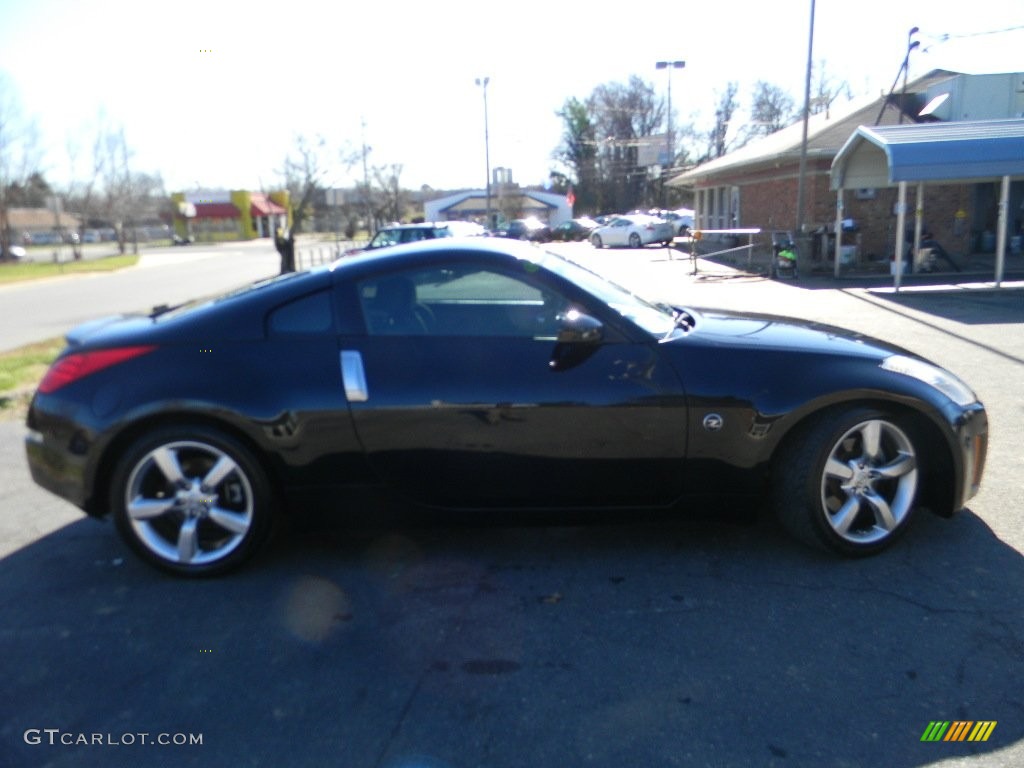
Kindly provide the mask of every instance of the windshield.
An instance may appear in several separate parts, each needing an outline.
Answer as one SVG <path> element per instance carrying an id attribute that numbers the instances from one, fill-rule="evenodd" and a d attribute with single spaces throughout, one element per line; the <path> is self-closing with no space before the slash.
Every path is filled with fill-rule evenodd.
<path id="1" fill-rule="evenodd" d="M 675 328 L 675 313 L 670 307 L 652 303 L 635 295 L 626 289 L 604 278 L 582 266 L 550 252 L 544 252 L 544 257 L 539 262 L 542 266 L 576 284 L 603 302 L 622 316 L 639 326 L 651 334 L 660 338 L 673 335 Z"/>

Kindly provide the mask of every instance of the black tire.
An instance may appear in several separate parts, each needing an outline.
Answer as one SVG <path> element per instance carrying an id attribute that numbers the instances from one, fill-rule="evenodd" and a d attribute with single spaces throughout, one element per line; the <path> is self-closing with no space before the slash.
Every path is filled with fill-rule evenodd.
<path id="1" fill-rule="evenodd" d="M 602 240 L 600 236 L 596 234 L 593 234 L 590 239 L 593 246 L 597 249 L 601 249 L 603 246 Z"/>
<path id="2" fill-rule="evenodd" d="M 630 234 L 629 239 L 629 246 L 634 249 L 642 247 L 642 242 L 640 236 L 635 232 Z"/>
<path id="3" fill-rule="evenodd" d="M 122 455 L 112 476 L 111 509 L 117 529 L 129 546 L 145 561 L 161 569 L 182 576 L 212 576 L 235 569 L 251 557 L 267 539 L 273 526 L 274 507 L 272 494 L 263 467 L 243 444 L 221 431 L 202 425 L 178 425 L 158 429 L 136 440 Z"/>
<path id="4" fill-rule="evenodd" d="M 776 513 L 784 527 L 805 543 L 852 557 L 872 555 L 886 548 L 905 531 L 914 511 L 921 473 L 923 443 L 913 425 L 900 416 L 873 408 L 850 407 L 843 410 L 829 412 L 815 418 L 786 441 L 774 462 L 773 500 Z"/>

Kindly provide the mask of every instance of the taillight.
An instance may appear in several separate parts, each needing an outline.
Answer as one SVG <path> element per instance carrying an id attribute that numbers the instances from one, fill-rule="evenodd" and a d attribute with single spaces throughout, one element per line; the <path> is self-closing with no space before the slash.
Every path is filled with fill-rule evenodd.
<path id="1" fill-rule="evenodd" d="M 153 344 L 136 346 L 102 349 L 72 353 L 58 360 L 51 366 L 38 387 L 38 391 L 44 394 L 50 393 L 95 372 L 147 353 L 156 348 Z"/>

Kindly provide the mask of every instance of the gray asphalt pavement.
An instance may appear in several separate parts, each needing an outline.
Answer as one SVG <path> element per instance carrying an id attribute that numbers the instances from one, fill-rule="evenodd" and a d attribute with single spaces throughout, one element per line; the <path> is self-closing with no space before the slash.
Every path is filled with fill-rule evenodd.
<path id="1" fill-rule="evenodd" d="M 445 523 L 307 532 L 281 541 L 247 570 L 223 579 L 186 582 L 162 576 L 129 556 L 109 524 L 95 522 L 30 484 L 20 442 L 25 428 L 17 422 L 0 423 L 0 674 L 0 766 L 366 766 L 424 768 L 575 766 L 1014 766 L 1024 764 L 1024 528 L 1019 497 L 1024 466 L 1024 293 L 888 294 L 823 281 L 792 284 L 744 278 L 706 263 L 701 279 L 660 250 L 597 252 L 584 245 L 574 255 L 652 298 L 795 315 L 851 327 L 922 352 L 965 377 L 986 403 L 993 425 L 986 485 L 967 511 L 950 521 L 922 515 L 894 550 L 864 561 L 845 561 L 804 549 L 767 521 L 621 516 L 585 524 L 467 526 Z M 985 743 L 921 742 L 926 727 L 934 720 L 998 721 Z"/>
<path id="2" fill-rule="evenodd" d="M 0 352 L 63 334 L 79 323 L 109 314 L 143 312 L 159 304 L 178 304 L 196 297 L 216 294 L 277 273 L 279 269 L 279 258 L 271 242 L 258 241 L 207 246 L 170 247 L 150 250 L 143 254 L 138 266 L 113 273 L 83 273 L 36 281 L 0 285 Z"/>

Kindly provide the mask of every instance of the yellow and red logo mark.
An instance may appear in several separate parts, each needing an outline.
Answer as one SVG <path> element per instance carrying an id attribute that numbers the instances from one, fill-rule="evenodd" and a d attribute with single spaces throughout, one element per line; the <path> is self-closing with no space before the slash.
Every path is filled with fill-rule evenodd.
<path id="1" fill-rule="evenodd" d="M 961 742 L 965 741 L 980 742 L 988 740 L 997 724 L 997 721 L 931 721 L 926 728 L 920 740 L 925 741 L 954 741 Z"/>

